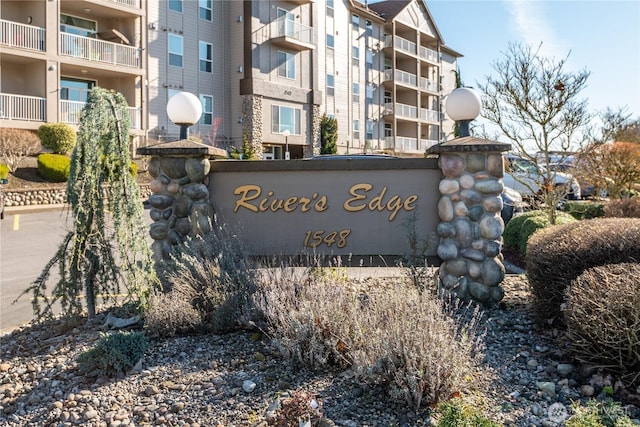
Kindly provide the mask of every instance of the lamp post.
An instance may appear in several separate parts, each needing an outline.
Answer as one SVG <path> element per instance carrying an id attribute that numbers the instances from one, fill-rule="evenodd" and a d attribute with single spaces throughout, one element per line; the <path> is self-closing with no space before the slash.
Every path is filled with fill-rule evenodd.
<path id="1" fill-rule="evenodd" d="M 171 121 L 180 127 L 180 139 L 183 140 L 188 138 L 188 128 L 200 119 L 202 112 L 202 105 L 198 97 L 188 92 L 180 92 L 169 99 L 166 108 L 167 115 Z"/>
<path id="2" fill-rule="evenodd" d="M 454 89 L 448 96 L 445 105 L 448 116 L 459 124 L 459 136 L 462 137 L 470 136 L 469 123 L 473 120 L 480 114 L 482 105 L 479 94 L 471 88 L 462 87 Z"/>
<path id="3" fill-rule="evenodd" d="M 285 158 L 286 160 L 290 160 L 290 155 L 288 147 L 288 136 L 290 135 L 290 131 L 289 129 L 285 129 L 282 133 L 284 135 L 285 139 Z"/>

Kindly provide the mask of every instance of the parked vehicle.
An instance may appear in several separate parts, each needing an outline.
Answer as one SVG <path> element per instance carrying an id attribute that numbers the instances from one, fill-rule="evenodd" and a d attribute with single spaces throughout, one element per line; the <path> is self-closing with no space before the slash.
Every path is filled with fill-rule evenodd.
<path id="1" fill-rule="evenodd" d="M 582 174 L 578 174 L 580 189 L 581 187 L 581 197 L 586 198 L 598 196 L 599 197 L 606 198 L 608 195 L 607 189 L 600 189 L 597 195 L 595 186 L 590 182 L 586 181 L 584 178 L 580 179 L 580 176 L 585 175 L 584 173 Z M 547 166 L 551 171 L 567 173 L 571 174 L 571 171 L 575 169 L 576 166 L 574 164 L 563 162 L 565 163 L 552 163 Z M 609 178 L 605 178 L 605 180 L 608 184 L 612 180 Z"/>
<path id="2" fill-rule="evenodd" d="M 503 202 L 503 207 L 501 211 L 501 216 L 505 225 L 510 221 L 513 216 L 524 211 L 526 204 L 523 200 L 521 194 L 509 187 L 505 186 L 503 191 L 501 195 Z"/>
<path id="3" fill-rule="evenodd" d="M 581 198 L 581 189 L 577 180 L 569 173 L 551 171 L 551 174 L 541 166 L 528 159 L 509 154 L 505 156 L 505 173 L 503 179 L 504 185 L 513 189 L 522 195 L 523 198 L 531 198 L 542 193 L 542 188 L 548 176 L 551 178 L 553 187 L 564 187 L 566 191 L 566 198 L 572 200 L 576 200 Z"/>

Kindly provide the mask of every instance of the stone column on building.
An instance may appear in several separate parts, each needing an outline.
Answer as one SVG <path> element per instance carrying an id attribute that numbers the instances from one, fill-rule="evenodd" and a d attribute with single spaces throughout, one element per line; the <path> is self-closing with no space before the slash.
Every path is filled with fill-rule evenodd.
<path id="1" fill-rule="evenodd" d="M 152 194 L 149 198 L 150 215 L 153 222 L 150 227 L 150 234 L 153 240 L 152 247 L 156 261 L 166 259 L 174 246 L 182 242 L 188 237 L 202 234 L 210 230 L 213 217 L 213 208 L 209 199 L 208 184 L 211 158 L 216 157 L 226 158 L 228 154 L 225 150 L 188 140 L 179 140 L 142 147 L 137 150 L 137 154 L 151 156 L 149 163 L 149 173 L 154 178 L 150 185 Z"/>
<path id="2" fill-rule="evenodd" d="M 506 274 L 501 251 L 504 224 L 500 214 L 503 204 L 501 196 L 503 189 L 502 179 L 504 168 L 502 152 L 510 150 L 510 144 L 503 143 L 467 136 L 454 139 L 431 147 L 427 152 L 439 155 L 439 165 L 444 175 L 439 185 L 440 196 L 437 208 L 440 221 L 437 227 L 439 242 L 437 254 L 442 261 L 439 272 L 440 288 L 464 300 L 474 300 L 486 305 L 499 302 L 504 296 L 504 292 L 500 284 Z"/>
<path id="3" fill-rule="evenodd" d="M 243 134 L 242 136 L 244 144 L 244 138 L 248 138 L 248 142 L 254 151 L 257 160 L 263 160 L 263 136 L 262 132 L 263 126 L 263 100 L 262 96 L 250 94 L 252 95 L 243 95 L 242 110 L 242 124 Z"/>

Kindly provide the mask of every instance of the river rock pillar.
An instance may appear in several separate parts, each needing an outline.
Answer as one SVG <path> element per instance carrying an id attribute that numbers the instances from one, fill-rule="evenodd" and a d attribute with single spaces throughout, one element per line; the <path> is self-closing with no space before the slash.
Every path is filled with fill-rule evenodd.
<path id="1" fill-rule="evenodd" d="M 504 224 L 500 214 L 503 204 L 501 196 L 503 189 L 502 179 L 504 171 L 502 152 L 509 151 L 511 145 L 467 136 L 451 140 L 431 147 L 427 152 L 439 155 L 439 165 L 443 174 L 439 187 L 440 196 L 437 208 L 440 221 L 436 229 L 439 239 L 437 254 L 442 261 L 439 272 L 439 285 L 442 290 L 453 294 L 463 300 L 474 300 L 485 305 L 499 302 L 504 296 L 504 291 L 500 285 L 505 275 L 502 253 L 502 234 L 504 230 Z"/>
<path id="2" fill-rule="evenodd" d="M 138 154 L 151 156 L 149 163 L 149 173 L 154 178 L 150 185 L 152 194 L 149 198 L 150 215 L 153 222 L 150 227 L 150 235 L 154 241 L 152 247 L 156 261 L 168 258 L 173 246 L 179 244 L 189 237 L 205 233 L 210 230 L 213 217 L 213 208 L 209 200 L 208 184 L 211 157 L 227 157 L 226 151 L 189 140 L 181 140 L 142 147 L 137 150 Z"/>

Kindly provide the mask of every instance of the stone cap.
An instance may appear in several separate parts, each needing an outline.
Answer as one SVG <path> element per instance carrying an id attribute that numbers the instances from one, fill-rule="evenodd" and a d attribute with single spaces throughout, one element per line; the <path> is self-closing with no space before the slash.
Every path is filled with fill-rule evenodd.
<path id="1" fill-rule="evenodd" d="M 430 154 L 435 154 L 455 152 L 502 152 L 511 150 L 511 144 L 468 136 L 466 137 L 459 137 L 430 147 L 427 151 Z"/>
<path id="2" fill-rule="evenodd" d="M 203 156 L 223 158 L 227 158 L 228 154 L 226 150 L 216 147 L 214 147 L 190 140 L 183 139 L 182 140 L 160 143 L 144 147 L 141 147 L 136 150 L 137 154 L 155 156 L 187 156 L 192 157 L 199 156 Z"/>

